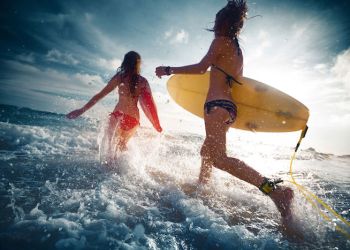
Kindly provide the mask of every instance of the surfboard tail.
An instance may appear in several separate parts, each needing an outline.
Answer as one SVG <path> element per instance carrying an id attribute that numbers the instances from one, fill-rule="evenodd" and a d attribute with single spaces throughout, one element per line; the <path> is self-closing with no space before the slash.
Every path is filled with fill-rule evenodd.
<path id="1" fill-rule="evenodd" d="M 162 129 L 159 120 L 156 106 L 151 93 L 147 90 L 143 90 L 140 96 L 139 101 L 142 109 L 148 119 L 152 124 L 155 129 L 159 132 L 162 132 Z"/>

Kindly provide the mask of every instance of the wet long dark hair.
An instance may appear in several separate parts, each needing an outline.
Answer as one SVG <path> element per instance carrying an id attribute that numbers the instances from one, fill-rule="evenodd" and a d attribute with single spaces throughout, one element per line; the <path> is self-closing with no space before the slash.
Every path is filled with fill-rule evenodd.
<path id="1" fill-rule="evenodd" d="M 120 71 L 122 78 L 127 77 L 131 78 L 130 85 L 130 92 L 134 97 L 135 95 L 136 87 L 140 76 L 137 70 L 137 66 L 138 60 L 141 60 L 141 56 L 136 52 L 134 51 L 130 51 L 124 55 L 124 58 L 122 63 L 118 70 L 118 74 Z"/>
<path id="2" fill-rule="evenodd" d="M 225 36 L 235 40 L 238 46 L 239 46 L 237 38 L 242 28 L 247 14 L 248 8 L 245 0 L 229 0 L 226 6 L 217 12 L 214 27 L 208 31 L 212 31 L 218 36 Z"/>

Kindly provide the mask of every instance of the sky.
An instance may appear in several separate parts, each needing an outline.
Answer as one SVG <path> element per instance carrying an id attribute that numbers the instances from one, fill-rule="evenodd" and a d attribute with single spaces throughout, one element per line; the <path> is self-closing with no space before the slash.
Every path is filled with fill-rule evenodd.
<path id="1" fill-rule="evenodd" d="M 155 67 L 159 65 L 181 66 L 198 62 L 205 54 L 213 38 L 213 34 L 205 29 L 212 28 L 216 12 L 226 4 L 226 0 L 135 0 L 69 1 L 65 0 L 39 1 L 5 1 L 0 2 L 0 103 L 60 113 L 65 113 L 82 105 L 93 95 L 103 88 L 119 66 L 125 53 L 131 50 L 139 52 L 142 57 L 142 73 L 149 81 L 159 106 L 168 103 L 169 97 L 165 87 L 167 78 L 159 79 L 154 74 Z M 350 1 L 302 0 L 256 0 L 248 2 L 248 16 L 253 18 L 247 20 L 240 36 L 240 42 L 244 56 L 244 75 L 271 85 L 294 97 L 306 105 L 310 109 L 309 131 L 303 147 L 312 147 L 319 151 L 337 154 L 350 154 L 350 14 Z M 200 120 L 190 115 L 173 104 L 171 111 L 164 106 L 160 108 L 160 117 L 182 117 L 195 124 L 203 124 Z M 247 133 L 240 131 L 235 131 L 239 136 L 256 137 L 262 140 L 274 140 L 278 144 L 290 137 L 294 142 L 298 136 L 294 132 L 290 135 Z M 87 116 L 99 116 L 102 108 L 105 112 L 112 110 L 116 100 L 116 95 L 109 95 L 99 106 L 87 112 Z M 202 125 L 197 130 L 205 131 Z"/>

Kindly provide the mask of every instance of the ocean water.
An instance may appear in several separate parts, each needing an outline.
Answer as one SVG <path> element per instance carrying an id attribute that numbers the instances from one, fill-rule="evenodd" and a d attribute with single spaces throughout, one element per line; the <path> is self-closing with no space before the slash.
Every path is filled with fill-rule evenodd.
<path id="1" fill-rule="evenodd" d="M 199 151 L 204 138 L 196 134 L 171 131 L 160 135 L 145 127 L 141 127 L 134 138 L 130 142 L 128 151 L 120 156 L 111 170 L 100 164 L 99 153 L 99 144 L 103 131 L 103 122 L 95 119 L 81 118 L 73 121 L 65 119 L 64 115 L 5 105 L 0 106 L 0 249 L 7 249 L 350 249 L 350 239 L 335 230 L 336 223 L 349 233 L 349 227 L 330 214 L 331 222 L 324 219 L 320 214 L 297 190 L 288 180 L 289 159 L 293 149 L 264 143 L 255 144 L 242 138 L 233 142 L 228 141 L 228 154 L 242 159 L 266 175 L 285 179 L 285 185 L 294 187 L 293 213 L 304 237 L 304 241 L 296 241 L 284 235 L 280 229 L 279 214 L 270 200 L 255 188 L 219 170 L 214 170 L 211 182 L 205 187 L 198 188 L 196 184 L 200 163 Z M 350 157 L 322 153 L 310 148 L 299 151 L 294 166 L 294 175 L 298 183 L 317 195 L 348 221 L 350 220 Z"/>

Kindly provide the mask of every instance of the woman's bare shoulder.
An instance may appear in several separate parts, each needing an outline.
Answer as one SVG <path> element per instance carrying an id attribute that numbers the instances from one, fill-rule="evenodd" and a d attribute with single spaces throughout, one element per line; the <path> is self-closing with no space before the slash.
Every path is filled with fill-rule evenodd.
<path id="1" fill-rule="evenodd" d="M 141 88 L 146 88 L 150 85 L 149 84 L 146 78 L 140 75 L 139 74 L 139 78 L 138 82 Z"/>
<path id="2" fill-rule="evenodd" d="M 117 72 L 111 79 L 109 82 L 109 83 L 113 83 L 111 84 L 118 86 L 121 81 L 121 77 L 120 73 Z"/>
<path id="3" fill-rule="evenodd" d="M 139 83 L 144 84 L 148 84 L 148 80 L 144 77 L 141 75 L 139 75 Z"/>
<path id="4" fill-rule="evenodd" d="M 114 80 L 120 81 L 121 77 L 121 72 L 116 72 L 111 79 Z"/>

